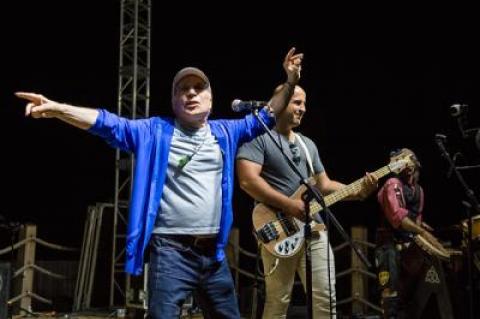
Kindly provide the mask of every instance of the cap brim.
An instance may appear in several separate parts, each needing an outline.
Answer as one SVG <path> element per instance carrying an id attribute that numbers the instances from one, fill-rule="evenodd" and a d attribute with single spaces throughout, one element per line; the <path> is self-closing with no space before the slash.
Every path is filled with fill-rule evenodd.
<path id="1" fill-rule="evenodd" d="M 184 78 L 191 75 L 195 76 L 202 79 L 203 81 L 209 85 L 210 85 L 209 79 L 208 78 L 205 74 L 204 72 L 197 68 L 191 67 L 186 67 L 179 71 L 175 76 L 173 81 L 173 85 L 175 86 Z"/>

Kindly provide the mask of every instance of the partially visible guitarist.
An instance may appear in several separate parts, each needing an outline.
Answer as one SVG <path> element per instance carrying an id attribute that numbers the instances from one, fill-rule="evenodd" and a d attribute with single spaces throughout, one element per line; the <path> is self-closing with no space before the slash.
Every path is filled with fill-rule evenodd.
<path id="1" fill-rule="evenodd" d="M 304 219 L 305 205 L 301 199 L 294 199 L 288 198 L 300 187 L 300 181 L 267 134 L 263 134 L 240 148 L 237 155 L 237 171 L 241 188 L 257 201 L 276 208 L 289 215 L 300 219 Z M 292 160 L 302 174 L 304 178 L 312 176 L 316 179 L 316 187 L 325 195 L 343 188 L 345 185 L 329 178 L 321 162 L 317 148 L 311 139 L 292 130 L 299 126 L 306 111 L 306 93 L 300 86 L 296 86 L 288 105 L 277 117 L 276 125 L 272 133 L 285 152 Z M 263 318 L 285 318 L 290 300 L 295 275 L 297 271 L 305 288 L 305 257 L 303 251 L 287 258 L 278 258 L 271 254 L 262 246 L 261 253 L 264 267 L 266 288 L 266 300 L 264 308 Z M 333 255 L 331 247 L 327 247 L 327 233 L 323 226 L 324 231 L 319 231 L 311 246 L 313 290 L 312 296 L 314 318 L 329 318 L 330 313 L 329 292 L 332 296 L 334 314 L 335 312 L 335 272 Z M 368 173 L 357 193 L 351 195 L 348 199 L 363 199 L 376 189 L 377 179 L 372 175 Z M 331 292 L 329 290 L 327 256 L 327 250 L 330 255 Z M 274 93 L 279 92 L 283 86 L 278 86 Z"/>
<path id="2" fill-rule="evenodd" d="M 383 212 L 383 226 L 377 230 L 377 247 L 375 252 L 379 284 L 382 296 L 382 305 L 384 312 L 384 318 L 404 318 L 406 300 L 401 300 L 399 292 L 400 276 L 407 272 L 402 271 L 402 250 L 412 241 L 414 236 L 418 234 L 430 242 L 437 242 L 430 232 L 432 229 L 422 221 L 422 213 L 424 205 L 424 195 L 422 187 L 418 184 L 421 165 L 413 151 L 405 148 L 391 154 L 392 160 L 399 154 L 409 154 L 412 164 L 396 176 L 388 179 L 378 193 L 378 200 Z"/>

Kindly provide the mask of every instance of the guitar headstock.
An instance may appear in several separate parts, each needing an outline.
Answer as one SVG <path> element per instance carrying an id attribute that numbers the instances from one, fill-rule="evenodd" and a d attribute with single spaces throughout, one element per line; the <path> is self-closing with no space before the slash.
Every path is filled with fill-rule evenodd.
<path id="1" fill-rule="evenodd" d="M 416 162 L 417 162 L 415 155 L 413 152 L 407 149 L 403 149 L 403 150 L 397 153 L 390 157 L 390 164 L 388 165 L 390 170 L 391 171 L 398 174 L 401 172 L 406 169 L 413 169 L 417 166 Z"/>

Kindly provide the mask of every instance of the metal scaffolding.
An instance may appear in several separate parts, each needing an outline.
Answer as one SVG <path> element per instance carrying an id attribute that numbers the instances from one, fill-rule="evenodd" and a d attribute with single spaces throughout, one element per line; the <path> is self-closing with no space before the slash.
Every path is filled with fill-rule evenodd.
<path id="1" fill-rule="evenodd" d="M 151 37 L 151 0 L 121 0 L 120 17 L 120 34 L 119 59 L 117 115 L 133 119 L 149 117 L 150 85 L 150 59 Z M 129 278 L 124 271 L 125 241 L 126 227 L 128 219 L 128 209 L 121 203 L 129 202 L 130 198 L 134 159 L 132 155 L 121 152 L 117 149 L 115 160 L 115 181 L 112 253 L 111 271 L 110 298 L 109 302 L 111 307 L 115 305 L 116 300 L 126 301 Z"/>

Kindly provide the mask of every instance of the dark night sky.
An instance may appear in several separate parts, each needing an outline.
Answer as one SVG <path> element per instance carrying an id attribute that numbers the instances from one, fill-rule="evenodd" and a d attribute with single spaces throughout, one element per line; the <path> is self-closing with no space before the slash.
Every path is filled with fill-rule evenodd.
<path id="1" fill-rule="evenodd" d="M 449 136 L 448 150 L 465 152 L 465 163 L 478 163 L 480 156 L 471 139 L 461 140 L 454 118 L 449 117 L 448 106 L 454 103 L 470 104 L 469 127 L 479 126 L 479 51 L 473 35 L 476 26 L 457 12 L 435 17 L 419 14 L 398 18 L 385 14 L 362 16 L 343 12 L 314 14 L 304 7 L 302 14 L 290 16 L 288 10 L 280 14 L 257 12 L 255 7 L 236 8 L 233 4 L 221 14 L 186 5 L 180 10 L 162 8 L 159 1 L 153 5 L 152 56 L 152 115 L 169 114 L 170 86 L 174 72 L 187 65 L 198 66 L 206 72 L 212 83 L 214 98 L 214 117 L 235 117 L 228 107 L 233 98 L 266 100 L 274 86 L 285 79 L 281 63 L 286 52 L 292 45 L 305 54 L 301 85 L 306 89 L 308 112 L 301 129 L 316 142 L 330 177 L 348 183 L 386 164 L 390 149 L 406 146 L 415 150 L 423 164 L 422 181 L 426 194 L 426 219 L 435 226 L 452 225 L 464 217 L 460 202 L 465 197 L 456 180 L 445 178 L 446 167 L 434 143 L 434 133 L 442 132 Z M 0 213 L 13 220 L 35 222 L 46 239 L 79 245 L 87 206 L 99 201 L 111 201 L 114 188 L 114 152 L 99 139 L 55 120 L 38 121 L 23 117 L 23 103 L 12 95 L 17 90 L 40 92 L 52 99 L 92 107 L 105 107 L 114 112 L 116 103 L 119 26 L 119 6 L 117 1 L 17 2 L 4 12 L 0 25 L 2 32 L 2 89 L 0 94 L 2 191 Z M 345 226 L 360 222 L 373 228 L 378 217 L 376 202 L 371 199 L 364 203 L 342 203 L 333 208 Z M 250 214 L 246 195 L 239 193 L 235 199 L 238 223 L 249 236 Z M 471 171 L 464 174 L 475 192 L 480 193 L 478 172 Z"/>

